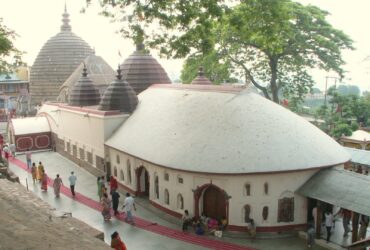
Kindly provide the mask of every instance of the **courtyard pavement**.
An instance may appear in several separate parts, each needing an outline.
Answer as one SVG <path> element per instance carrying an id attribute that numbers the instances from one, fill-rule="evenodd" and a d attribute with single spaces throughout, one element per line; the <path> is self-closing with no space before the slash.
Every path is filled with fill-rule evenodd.
<path id="1" fill-rule="evenodd" d="M 104 222 L 100 212 L 75 199 L 70 198 L 69 195 L 61 195 L 60 199 L 55 198 L 52 188 L 49 187 L 48 192 L 41 192 L 39 183 L 33 184 L 31 174 L 19 167 L 18 162 L 10 160 L 9 168 L 20 178 L 21 184 L 28 185 L 29 190 L 33 192 L 42 199 L 48 203 L 60 213 L 65 212 L 72 212 L 72 216 L 105 233 L 105 240 L 109 245 L 111 232 L 118 231 L 126 244 L 128 249 L 178 250 L 189 249 L 195 250 L 202 249 L 209 249 L 201 246 L 196 240 L 191 244 L 181 239 L 181 230 L 178 224 L 172 223 L 155 213 L 143 206 L 138 205 L 138 209 L 135 213 L 139 220 L 150 221 L 153 225 L 157 224 L 165 227 L 172 232 L 176 229 L 179 235 L 172 237 L 165 233 L 155 232 L 151 232 L 137 226 L 133 226 L 113 217 L 110 222 Z M 69 187 L 68 178 L 72 170 L 77 177 L 76 191 L 85 197 L 90 198 L 95 204 L 98 200 L 97 192 L 96 177 L 67 159 L 54 152 L 40 152 L 32 154 L 32 160 L 37 163 L 42 162 L 49 177 L 54 179 L 56 174 L 60 174 L 65 186 Z M 246 249 L 250 248 L 272 250 L 307 249 L 306 241 L 297 237 L 258 239 L 254 241 L 241 237 L 222 237 L 222 241 L 236 244 Z M 199 236 L 208 240 L 220 240 L 212 236 Z M 25 155 L 17 155 L 16 159 L 25 162 Z M 120 207 L 122 206 L 124 194 L 121 194 Z M 317 245 L 316 250 L 326 249 Z M 220 249 L 213 246 L 211 249 Z M 336 246 L 331 249 L 339 249 Z"/>

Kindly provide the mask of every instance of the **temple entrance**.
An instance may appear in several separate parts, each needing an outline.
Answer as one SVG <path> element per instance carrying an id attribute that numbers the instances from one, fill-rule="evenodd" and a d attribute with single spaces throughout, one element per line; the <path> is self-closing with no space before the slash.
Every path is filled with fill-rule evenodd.
<path id="1" fill-rule="evenodd" d="M 141 166 L 137 171 L 137 194 L 135 195 L 141 196 L 145 196 L 149 197 L 150 184 L 149 180 L 149 176 L 148 171 L 144 168 L 146 167 Z"/>
<path id="2" fill-rule="evenodd" d="M 215 186 L 213 185 L 209 185 L 205 190 L 203 194 L 203 211 L 206 215 L 208 217 L 214 218 L 218 220 L 219 220 L 223 217 L 227 218 L 226 207 L 226 200 L 224 192 Z"/>

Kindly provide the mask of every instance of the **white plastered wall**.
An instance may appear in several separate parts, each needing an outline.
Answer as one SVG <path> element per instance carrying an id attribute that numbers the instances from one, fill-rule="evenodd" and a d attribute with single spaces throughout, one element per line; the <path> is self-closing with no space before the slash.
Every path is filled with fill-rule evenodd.
<path id="1" fill-rule="evenodd" d="M 132 183 L 128 183 L 126 176 L 124 181 L 118 178 L 120 182 L 135 191 L 137 186 L 135 173 L 135 169 L 144 166 L 149 173 L 150 183 L 150 194 L 149 199 L 158 204 L 173 211 L 180 213 L 185 209 L 189 210 L 190 214 L 194 214 L 194 197 L 193 190 L 205 184 L 211 183 L 226 191 L 231 198 L 229 200 L 229 212 L 228 217 L 230 225 L 245 226 L 243 209 L 246 204 L 250 205 L 251 209 L 250 217 L 254 219 L 258 227 L 271 227 L 302 224 L 307 223 L 307 198 L 294 192 L 319 170 L 316 169 L 301 171 L 281 173 L 238 175 L 222 175 L 200 174 L 173 170 L 154 165 L 121 152 L 111 148 L 109 148 L 109 156 L 112 163 L 119 154 L 121 164 L 114 163 L 111 165 L 117 167 L 119 173 L 121 169 L 126 175 L 126 161 L 129 160 L 131 165 Z M 290 192 L 294 193 L 294 222 L 277 222 L 278 210 L 278 201 L 284 192 Z M 159 178 L 159 199 L 155 198 L 154 179 L 155 172 Z M 179 193 L 183 196 L 184 202 L 184 209 L 177 209 L 177 196 Z M 264 206 L 268 206 L 269 210 L 267 220 L 264 220 L 262 216 L 262 210 Z M 169 191 L 170 205 L 165 204 L 164 197 L 165 188 Z M 247 196 L 244 187 L 246 183 L 250 184 L 251 190 L 250 196 Z M 268 194 L 264 194 L 264 184 L 268 183 Z M 169 174 L 169 180 L 165 182 L 164 177 L 165 172 Z M 183 177 L 183 183 L 178 183 L 178 176 Z"/>

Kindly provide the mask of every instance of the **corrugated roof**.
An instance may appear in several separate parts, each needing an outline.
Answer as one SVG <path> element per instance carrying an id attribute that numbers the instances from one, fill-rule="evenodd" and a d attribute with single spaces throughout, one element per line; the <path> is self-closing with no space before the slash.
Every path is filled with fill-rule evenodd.
<path id="1" fill-rule="evenodd" d="M 354 148 L 344 147 L 351 156 L 351 162 L 360 164 L 370 166 L 370 151 L 357 149 Z"/>
<path id="2" fill-rule="evenodd" d="M 139 103 L 132 115 L 121 126 L 106 143 L 107 145 L 137 157 L 165 167 L 194 172 L 231 174 L 248 173 L 259 173 L 301 170 L 336 165 L 349 161 L 350 155 L 335 141 L 316 127 L 292 112 L 254 93 L 231 87 L 204 85 L 167 85 L 160 84 L 151 87 L 139 95 Z"/>
<path id="3" fill-rule="evenodd" d="M 365 175 L 342 169 L 334 168 L 331 168 L 322 170 L 309 179 L 305 184 L 300 187 L 297 193 L 312 198 L 350 210 L 362 214 L 370 216 L 370 176 Z"/>
<path id="4" fill-rule="evenodd" d="M 11 123 L 13 127 L 15 136 L 16 135 L 20 135 L 33 134 L 47 132 L 51 132 L 50 128 L 49 123 L 46 117 L 29 117 L 27 118 L 21 118 L 11 119 Z"/>
<path id="5" fill-rule="evenodd" d="M 353 132 L 351 136 L 346 136 L 342 137 L 342 140 L 356 141 L 369 143 L 370 141 L 370 133 L 366 131 L 362 130 L 358 130 L 354 132 Z"/>

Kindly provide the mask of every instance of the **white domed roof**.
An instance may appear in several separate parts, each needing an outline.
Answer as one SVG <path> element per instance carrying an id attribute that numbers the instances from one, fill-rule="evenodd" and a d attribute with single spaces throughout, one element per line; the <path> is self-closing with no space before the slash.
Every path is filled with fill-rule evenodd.
<path id="1" fill-rule="evenodd" d="M 121 126 L 105 144 L 109 146 L 136 157 L 161 166 L 185 171 L 209 173 L 235 174 L 246 173 L 259 173 L 289 171 L 295 171 L 337 165 L 348 161 L 350 156 L 339 144 L 316 127 L 290 111 L 254 93 L 236 88 L 221 86 L 179 85 L 154 85 L 139 95 L 139 103 L 135 111 Z"/>

